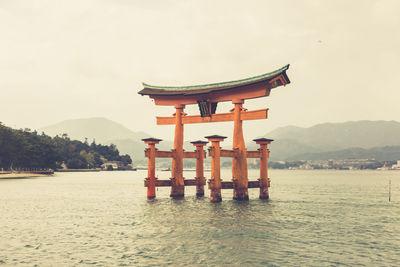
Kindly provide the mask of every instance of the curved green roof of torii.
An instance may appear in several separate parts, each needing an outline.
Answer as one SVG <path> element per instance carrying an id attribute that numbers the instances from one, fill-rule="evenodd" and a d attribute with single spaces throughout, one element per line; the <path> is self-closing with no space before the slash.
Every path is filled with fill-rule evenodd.
<path id="1" fill-rule="evenodd" d="M 290 81 L 286 74 L 286 70 L 291 66 L 289 64 L 281 68 L 272 72 L 248 78 L 232 81 L 217 83 L 199 85 L 185 86 L 158 86 L 142 83 L 144 88 L 140 91 L 138 93 L 142 95 L 150 95 L 155 94 L 159 95 L 176 94 L 192 94 L 203 93 L 204 91 L 208 92 L 216 90 L 223 90 L 264 81 L 272 79 L 277 76 L 283 74 L 287 84 L 291 82 Z"/>

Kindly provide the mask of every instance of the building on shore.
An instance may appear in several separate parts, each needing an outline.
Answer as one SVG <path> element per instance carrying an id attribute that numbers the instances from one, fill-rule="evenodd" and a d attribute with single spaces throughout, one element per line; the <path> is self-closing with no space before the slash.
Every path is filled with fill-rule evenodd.
<path id="1" fill-rule="evenodd" d="M 101 166 L 102 169 L 105 170 L 117 170 L 123 166 L 121 161 L 110 161 L 103 163 Z"/>
<path id="2" fill-rule="evenodd" d="M 133 168 L 132 164 L 130 164 L 124 165 L 122 161 L 107 161 L 101 165 L 101 168 L 104 170 L 132 170 Z"/>
<path id="3" fill-rule="evenodd" d="M 396 170 L 400 170 L 400 160 L 397 160 L 397 164 L 392 165 L 391 169 Z"/>

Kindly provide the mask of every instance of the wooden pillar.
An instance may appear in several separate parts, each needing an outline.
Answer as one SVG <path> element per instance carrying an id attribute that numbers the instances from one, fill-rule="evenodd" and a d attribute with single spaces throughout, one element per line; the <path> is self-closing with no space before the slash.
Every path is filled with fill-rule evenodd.
<path id="1" fill-rule="evenodd" d="M 242 105 L 245 101 L 241 99 L 236 99 L 231 101 L 235 105 L 233 110 L 234 114 L 234 121 L 233 144 L 233 149 L 238 151 L 238 156 L 233 158 L 232 159 L 232 174 L 234 185 L 233 195 L 233 199 L 240 200 L 248 200 L 248 179 L 247 162 L 245 142 L 244 140 L 242 122 L 241 117 L 241 113 L 243 109 Z"/>
<path id="2" fill-rule="evenodd" d="M 204 159 L 205 155 L 204 146 L 209 142 L 201 141 L 193 141 L 195 142 L 191 142 L 196 148 L 197 155 L 196 160 L 196 178 L 195 176 L 196 184 L 196 196 L 199 197 L 204 196 L 204 187 L 205 183 L 204 170 Z"/>
<path id="3" fill-rule="evenodd" d="M 185 105 L 180 104 L 176 104 L 175 107 L 176 111 L 175 116 L 175 128 L 174 145 L 174 149 L 176 153 L 172 160 L 171 176 L 172 183 L 170 196 L 174 198 L 180 198 L 184 196 L 184 190 L 183 167 L 183 142 L 184 130 L 182 120 L 183 115 L 184 117 L 184 111 Z"/>
<path id="4" fill-rule="evenodd" d="M 268 188 L 270 185 L 268 174 L 268 161 L 269 155 L 268 144 L 269 144 L 274 140 L 264 138 L 260 138 L 258 139 L 254 139 L 255 142 L 260 145 L 259 152 L 260 150 L 260 179 L 259 177 L 260 191 L 259 198 L 262 199 L 269 199 L 269 195 Z"/>
<path id="5" fill-rule="evenodd" d="M 147 197 L 148 199 L 152 199 L 156 197 L 155 185 L 156 183 L 155 170 L 156 166 L 155 165 L 156 151 L 155 144 L 157 144 L 161 141 L 163 141 L 161 139 L 151 138 L 146 138 L 141 140 L 145 142 L 144 143 L 148 145 L 148 148 L 146 149 L 148 160 L 148 176 L 145 180 L 145 184 L 147 187 Z"/>
<path id="6" fill-rule="evenodd" d="M 212 136 L 208 136 L 204 137 L 207 138 L 210 142 L 211 140 L 211 148 L 210 146 L 209 151 L 211 158 L 211 178 L 209 182 L 210 196 L 210 201 L 213 202 L 218 202 L 222 201 L 221 190 L 222 187 L 220 169 L 220 152 L 221 148 L 219 143 L 225 139 L 226 137 L 221 136 L 217 135 L 213 135 Z"/>

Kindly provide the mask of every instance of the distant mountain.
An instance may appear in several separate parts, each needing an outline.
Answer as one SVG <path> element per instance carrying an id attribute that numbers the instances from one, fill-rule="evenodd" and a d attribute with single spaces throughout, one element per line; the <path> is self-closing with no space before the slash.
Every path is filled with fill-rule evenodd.
<path id="1" fill-rule="evenodd" d="M 320 124 L 307 128 L 292 126 L 282 127 L 268 133 L 264 136 L 276 140 L 270 145 L 271 160 L 312 159 L 332 158 L 333 159 L 357 157 L 366 158 L 371 157 L 390 160 L 399 159 L 395 147 L 393 152 L 389 147 L 400 146 L 400 123 L 395 121 L 354 121 L 356 122 L 332 123 Z M 150 136 L 143 132 L 134 132 L 120 124 L 105 118 L 86 118 L 88 119 L 67 120 L 38 130 L 52 136 L 67 133 L 71 139 L 83 140 L 87 138 L 90 143 L 94 138 L 97 143 L 110 144 L 115 144 L 119 150 L 121 154 L 129 154 L 135 162 L 145 163 L 144 151 L 145 147 L 141 139 Z M 170 150 L 173 146 L 173 141 L 164 141 L 157 147 L 162 150 Z M 194 147 L 188 142 L 184 143 L 185 150 L 192 151 Z M 248 142 L 248 150 L 258 149 L 253 142 Z"/>
<path id="2" fill-rule="evenodd" d="M 51 136 L 59 135 L 60 136 L 66 132 L 71 139 L 83 140 L 87 137 L 90 143 L 94 139 L 100 143 L 108 143 L 113 140 L 128 139 L 136 140 L 138 141 L 143 138 L 149 137 L 149 135 L 143 132 L 135 132 L 118 123 L 105 118 L 86 118 L 82 119 L 66 120 L 56 124 L 41 128 L 37 131 L 41 132 L 42 131 Z"/>
<path id="3" fill-rule="evenodd" d="M 265 135 L 265 137 L 275 139 L 271 146 L 271 159 L 278 160 L 282 160 L 298 158 L 302 155 L 304 156 L 311 153 L 318 153 L 336 151 L 351 148 L 358 148 L 367 149 L 375 147 L 396 146 L 400 146 L 400 123 L 395 121 L 354 121 L 356 122 L 332 123 L 328 123 L 320 124 L 307 128 L 291 126 L 283 127 L 277 129 Z"/>

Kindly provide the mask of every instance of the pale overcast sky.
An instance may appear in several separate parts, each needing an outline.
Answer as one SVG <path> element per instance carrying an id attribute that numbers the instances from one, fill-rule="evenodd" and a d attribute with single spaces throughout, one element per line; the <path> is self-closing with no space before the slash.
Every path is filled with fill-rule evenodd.
<path id="1" fill-rule="evenodd" d="M 400 49 L 400 0 L 361 1 L 320 1 L 250 1 L 187 1 L 69 0 L 65 1 L 45 0 L 0 0 L 0 121 L 9 126 L 20 128 L 38 128 L 68 119 L 95 117 L 106 117 L 121 123 L 134 131 L 144 131 L 161 138 L 173 138 L 172 126 L 156 126 L 155 115 L 171 115 L 174 110 L 170 107 L 156 107 L 150 99 L 136 94 L 142 89 L 141 82 L 157 85 L 191 85 L 240 79 L 272 71 L 287 64 L 292 64 L 287 73 L 292 82 L 289 86 L 273 89 L 271 96 L 246 102 L 245 107 L 249 109 L 270 108 L 269 119 L 245 122 L 245 138 L 256 137 L 278 127 L 288 125 L 309 126 L 324 122 L 339 122 L 351 120 L 400 120 L 400 77 L 399 73 Z M 185 127 L 186 139 L 200 138 L 206 134 L 221 134 L 230 135 L 233 129 L 231 123 L 190 125 Z M 219 111 L 227 111 L 232 107 L 229 102 L 219 106 Z M 187 113 L 198 113 L 197 107 L 189 107 Z"/>

